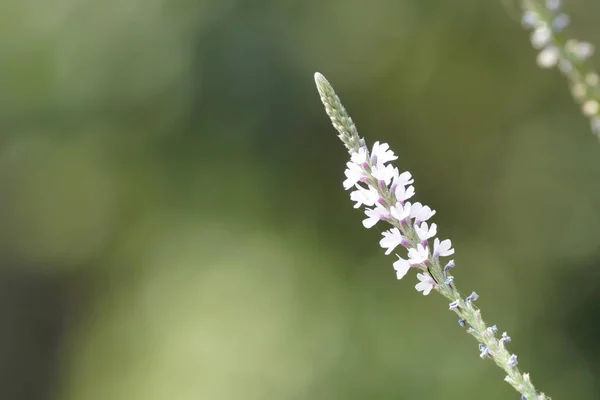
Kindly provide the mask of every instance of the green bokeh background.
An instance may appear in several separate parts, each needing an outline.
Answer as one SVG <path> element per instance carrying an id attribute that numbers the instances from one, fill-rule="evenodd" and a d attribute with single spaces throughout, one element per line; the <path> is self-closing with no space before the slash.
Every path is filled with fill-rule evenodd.
<path id="1" fill-rule="evenodd" d="M 479 360 L 477 345 L 458 325 L 445 300 L 434 294 L 423 298 L 414 289 L 414 275 L 397 282 L 391 263 L 378 246 L 379 230 L 366 231 L 341 185 L 347 156 L 324 112 L 313 83 L 313 72 L 320 71 L 331 81 L 368 142 L 387 141 L 399 156 L 397 166 L 414 174 L 418 200 L 434 207 L 441 236 L 451 238 L 456 249 L 455 279 L 463 291 L 477 290 L 486 320 L 514 337 L 510 346 L 540 389 L 557 399 L 600 399 L 600 271 L 600 147 L 558 72 L 538 70 L 526 34 L 519 26 L 518 6 L 509 1 L 356 0 L 4 0 L 0 5 L 0 388 L 0 399 L 118 400 L 201 399 L 518 399 L 492 362 Z M 600 2 L 572 0 L 565 5 L 574 22 L 573 35 L 600 43 Z"/>

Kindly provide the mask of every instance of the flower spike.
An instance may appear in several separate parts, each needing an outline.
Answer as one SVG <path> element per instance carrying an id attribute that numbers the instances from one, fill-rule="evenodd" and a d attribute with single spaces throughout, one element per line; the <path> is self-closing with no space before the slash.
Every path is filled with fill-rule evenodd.
<path id="1" fill-rule="evenodd" d="M 492 358 L 507 374 L 506 381 L 526 398 L 537 399 L 541 398 L 529 378 L 529 374 L 522 374 L 517 367 L 517 356 L 508 352 L 504 346 L 510 339 L 505 333 L 498 339 L 496 325 L 488 327 L 481 317 L 481 311 L 473 305 L 478 296 L 475 292 L 465 298 L 456 288 L 453 277 L 448 275 L 448 270 L 454 267 L 454 260 L 440 260 L 455 254 L 450 239 L 441 240 L 437 237 L 438 225 L 428 221 L 437 213 L 423 203 L 407 201 L 415 195 L 414 180 L 409 172 L 403 172 L 388 163 L 399 159 L 387 143 L 375 142 L 370 151 L 358 133 L 355 125 L 328 81 L 321 74 L 315 73 L 315 82 L 326 111 L 340 139 L 350 153 L 350 161 L 346 164 L 344 189 L 351 190 L 350 197 L 357 209 L 362 208 L 366 217 L 363 221 L 364 228 L 371 228 L 380 222 L 390 224 L 391 228 L 383 233 L 379 243 L 387 256 L 402 246 L 407 249 L 404 257 L 396 253 L 397 259 L 393 264 L 397 279 L 401 279 L 413 269 L 419 270 L 416 276 L 418 281 L 414 288 L 425 296 L 434 290 L 450 301 L 448 308 L 458 314 L 460 326 L 470 326 L 466 331 L 478 340 L 481 358 Z M 551 36 L 546 30 L 539 30 L 532 38 L 536 45 L 548 47 Z M 537 26 L 537 15 L 529 14 L 525 18 L 528 25 Z M 552 54 L 543 56 L 550 58 Z"/>

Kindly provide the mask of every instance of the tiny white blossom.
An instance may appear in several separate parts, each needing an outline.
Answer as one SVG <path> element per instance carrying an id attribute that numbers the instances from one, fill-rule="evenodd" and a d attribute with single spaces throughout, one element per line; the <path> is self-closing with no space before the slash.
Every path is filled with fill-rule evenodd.
<path id="1" fill-rule="evenodd" d="M 345 190 L 347 190 L 353 187 L 364 178 L 366 178 L 365 172 L 361 166 L 352 162 L 347 162 L 347 168 L 344 173 L 347 179 L 343 182 L 343 186 Z"/>
<path id="2" fill-rule="evenodd" d="M 597 114 L 600 109 L 600 104 L 595 100 L 587 100 L 582 106 L 582 110 L 583 114 L 589 117 L 591 117 Z"/>
<path id="3" fill-rule="evenodd" d="M 543 50 L 538 54 L 537 61 L 538 65 L 543 68 L 549 68 L 554 67 L 557 63 L 560 57 L 560 50 L 555 46 L 549 46 Z"/>
<path id="4" fill-rule="evenodd" d="M 411 216 L 411 203 L 409 202 L 402 204 L 399 202 L 397 202 L 396 205 L 391 207 L 390 209 L 390 213 L 393 218 L 400 222 L 402 222 Z"/>
<path id="5" fill-rule="evenodd" d="M 548 26 L 544 24 L 545 25 L 541 25 L 534 29 L 531 35 L 531 42 L 534 48 L 539 49 L 543 48 L 549 44 L 552 37 L 552 31 Z"/>
<path id="6" fill-rule="evenodd" d="M 393 178 L 395 173 L 396 168 L 391 165 L 385 165 L 382 163 L 378 163 L 376 166 L 372 167 L 371 175 L 377 179 L 378 181 L 383 182 L 387 185 L 389 185 Z"/>
<path id="7" fill-rule="evenodd" d="M 383 238 L 379 241 L 381 248 L 387 249 L 385 253 L 388 256 L 398 245 L 402 244 L 405 239 L 398 228 L 394 228 L 387 231 L 382 232 Z"/>
<path id="8" fill-rule="evenodd" d="M 437 212 L 433 210 L 428 206 L 425 206 L 418 202 L 413 204 L 412 203 L 411 211 L 411 215 L 415 220 L 415 224 L 420 224 L 418 223 L 426 221 Z"/>
<path id="9" fill-rule="evenodd" d="M 421 245 L 423 244 L 418 244 L 416 249 L 412 248 L 408 250 L 409 261 L 411 265 L 416 265 L 425 263 L 428 259 L 429 251 L 428 247 Z"/>
<path id="10" fill-rule="evenodd" d="M 390 161 L 396 160 L 398 158 L 393 151 L 389 149 L 389 145 L 386 143 L 381 143 L 381 145 L 378 141 L 374 143 L 372 150 L 371 157 L 378 163 L 386 163 Z"/>
<path id="11" fill-rule="evenodd" d="M 397 186 L 404 186 L 412 184 L 414 180 L 411 175 L 411 173 L 407 171 L 402 173 L 398 173 L 400 172 L 396 168 L 392 183 L 392 188 L 394 188 L 394 191 Z"/>
<path id="12" fill-rule="evenodd" d="M 357 190 L 351 192 L 350 196 L 351 200 L 356 202 L 353 208 L 358 208 L 363 204 L 370 207 L 375 205 L 379 199 L 379 195 L 378 191 L 374 188 L 370 186 L 366 189 L 359 185 L 356 185 Z"/>
<path id="13" fill-rule="evenodd" d="M 394 265 L 393 266 L 396 271 L 397 279 L 401 279 L 406 275 L 409 270 L 411 266 L 409 262 L 405 260 L 398 256 L 398 260 L 392 264 Z"/>
<path id="14" fill-rule="evenodd" d="M 414 228 L 421 241 L 425 241 L 433 237 L 437 234 L 437 225 L 433 222 L 430 228 L 427 223 L 423 222 L 420 226 L 416 225 L 415 224 Z"/>
<path id="15" fill-rule="evenodd" d="M 448 256 L 454 254 L 454 249 L 452 248 L 451 241 L 448 239 L 441 241 L 437 238 L 435 238 L 434 243 L 434 257 L 444 256 Z"/>
<path id="16" fill-rule="evenodd" d="M 366 148 L 365 147 L 361 147 L 358 152 L 353 153 L 351 156 L 351 161 L 357 165 L 361 165 L 367 162 L 368 158 L 368 153 Z"/>
<path id="17" fill-rule="evenodd" d="M 423 292 L 423 295 L 428 295 L 435 286 L 435 282 L 431 276 L 427 274 L 422 273 L 418 273 L 417 276 L 420 282 L 415 285 L 415 289 L 420 292 Z"/>
<path id="18" fill-rule="evenodd" d="M 383 207 L 378 205 L 375 209 L 366 209 L 365 213 L 368 218 L 363 221 L 363 226 L 368 229 L 372 227 L 380 220 L 389 216 L 389 211 Z"/>
<path id="19" fill-rule="evenodd" d="M 395 192 L 396 201 L 403 202 L 415 195 L 415 190 L 413 186 L 408 186 L 408 187 L 401 185 L 396 187 Z"/>

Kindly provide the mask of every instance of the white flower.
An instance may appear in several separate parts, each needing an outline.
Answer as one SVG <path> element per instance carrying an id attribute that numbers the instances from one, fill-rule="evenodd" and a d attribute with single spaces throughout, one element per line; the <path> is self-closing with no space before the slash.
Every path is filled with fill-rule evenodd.
<path id="1" fill-rule="evenodd" d="M 383 238 L 379 242 L 381 247 L 387 249 L 385 253 L 388 256 L 398 245 L 403 244 L 404 238 L 398 228 L 394 228 L 384 232 L 382 232 Z"/>
<path id="2" fill-rule="evenodd" d="M 534 48 L 539 49 L 544 47 L 549 44 L 552 37 L 552 32 L 550 28 L 546 25 L 541 25 L 532 31 L 531 38 L 531 42 Z"/>
<path id="3" fill-rule="evenodd" d="M 400 202 L 403 202 L 410 198 L 415 194 L 415 190 L 413 186 L 406 187 L 402 185 L 396 187 L 395 192 L 396 200 Z"/>
<path id="4" fill-rule="evenodd" d="M 394 265 L 393 266 L 396 271 L 397 279 L 401 279 L 406 275 L 409 270 L 411 266 L 409 262 L 405 260 L 398 256 L 398 260 L 392 264 Z"/>
<path id="5" fill-rule="evenodd" d="M 390 212 L 391 216 L 397 220 L 397 221 L 402 222 L 408 218 L 410 216 L 411 212 L 411 203 L 409 202 L 405 203 L 404 205 L 399 202 L 397 202 L 395 206 L 390 207 Z"/>
<path id="6" fill-rule="evenodd" d="M 425 241 L 433 237 L 437 234 L 437 226 L 434 222 L 431 226 L 430 228 L 427 223 L 423 222 L 420 226 L 416 225 L 415 224 L 414 228 L 421 241 Z"/>
<path id="7" fill-rule="evenodd" d="M 400 174 L 398 168 L 397 170 L 396 168 L 394 178 L 393 176 L 392 188 L 394 188 L 398 186 L 405 186 L 413 183 L 415 179 L 412 179 L 411 173 L 407 171 Z"/>
<path id="8" fill-rule="evenodd" d="M 597 114 L 600 109 L 600 104 L 595 100 L 587 100 L 582 106 L 582 110 L 583 114 L 589 117 L 591 117 Z"/>
<path id="9" fill-rule="evenodd" d="M 420 281 L 419 283 L 415 285 L 415 289 L 420 292 L 423 292 L 423 295 L 428 295 L 434 287 L 435 286 L 435 282 L 431 276 L 427 274 L 421 273 L 417 273 L 417 277 Z"/>
<path id="10" fill-rule="evenodd" d="M 371 154 L 372 160 L 373 158 L 379 163 L 386 163 L 390 161 L 396 160 L 398 158 L 391 149 L 390 151 L 388 143 L 381 143 L 381 145 L 378 141 L 374 143 Z"/>
<path id="11" fill-rule="evenodd" d="M 555 46 L 549 46 L 540 52 L 537 57 L 537 64 L 542 68 L 549 68 L 554 67 L 557 63 L 560 57 L 560 50 Z"/>
<path id="12" fill-rule="evenodd" d="M 411 265 L 416 265 L 425 263 L 428 259 L 429 251 L 428 247 L 421 245 L 423 244 L 418 244 L 416 249 L 412 248 L 408 250 L 409 261 Z"/>
<path id="13" fill-rule="evenodd" d="M 356 202 L 353 208 L 358 208 L 362 205 L 369 206 L 374 206 L 379 199 L 379 194 L 376 189 L 370 186 L 366 189 L 360 186 L 361 185 L 356 185 L 357 190 L 351 192 L 350 196 L 351 200 Z"/>
<path id="14" fill-rule="evenodd" d="M 434 243 L 434 257 L 444 256 L 448 256 L 454 254 L 454 249 L 452 248 L 451 241 L 448 239 L 441 241 L 437 238 L 435 238 Z"/>
<path id="15" fill-rule="evenodd" d="M 415 220 L 415 224 L 426 221 L 433 216 L 436 212 L 427 206 L 424 206 L 418 202 L 411 205 L 411 215 Z"/>
<path id="16" fill-rule="evenodd" d="M 358 152 L 352 154 L 351 157 L 351 161 L 357 165 L 361 165 L 367 162 L 368 157 L 368 153 L 366 148 L 365 147 L 361 147 Z"/>
<path id="17" fill-rule="evenodd" d="M 366 209 L 365 214 L 369 217 L 362 222 L 364 227 L 368 229 L 372 227 L 380 220 L 389 216 L 389 211 L 378 204 L 377 203 L 377 207 L 373 209 Z"/>
<path id="18" fill-rule="evenodd" d="M 347 162 L 347 168 L 344 173 L 347 179 L 343 183 L 345 190 L 347 190 L 353 187 L 366 176 L 364 171 L 362 167 L 352 162 Z"/>
<path id="19" fill-rule="evenodd" d="M 371 175 L 381 182 L 385 182 L 386 185 L 389 185 L 393 177 L 394 177 L 396 168 L 391 165 L 385 165 L 381 163 L 377 163 L 377 165 L 372 168 Z"/>

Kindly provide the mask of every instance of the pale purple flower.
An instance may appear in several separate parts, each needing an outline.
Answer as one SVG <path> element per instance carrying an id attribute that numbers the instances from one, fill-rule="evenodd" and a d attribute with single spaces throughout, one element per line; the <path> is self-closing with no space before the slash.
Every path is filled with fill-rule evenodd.
<path id="1" fill-rule="evenodd" d="M 409 270 L 411 266 L 409 262 L 405 260 L 398 256 L 398 260 L 392 264 L 394 265 L 393 266 L 396 271 L 397 279 L 401 279 L 406 275 Z"/>
<path id="2" fill-rule="evenodd" d="M 410 172 L 407 171 L 399 174 L 399 170 L 396 169 L 396 173 L 393 178 L 393 179 L 391 188 L 393 192 L 398 186 L 406 186 L 412 184 L 414 181 Z"/>
<path id="3" fill-rule="evenodd" d="M 372 227 L 380 220 L 389 216 L 389 211 L 383 207 L 378 204 L 377 203 L 377 207 L 372 209 L 366 209 L 365 213 L 368 218 L 363 221 L 363 226 L 368 229 Z"/>
<path id="4" fill-rule="evenodd" d="M 425 206 L 418 202 L 412 204 L 411 211 L 411 215 L 415 220 L 415 224 L 418 224 L 422 222 L 426 221 L 432 217 L 436 212 L 429 207 L 430 206 Z"/>
<path id="5" fill-rule="evenodd" d="M 448 256 L 454 254 L 454 249 L 452 248 L 451 241 L 448 239 L 441 241 L 437 238 L 435 238 L 434 243 L 434 257 L 444 256 Z"/>
<path id="6" fill-rule="evenodd" d="M 389 145 L 386 143 L 381 143 L 381 145 L 378 141 L 374 143 L 371 154 L 371 158 L 378 163 L 386 163 L 390 161 L 396 160 L 398 158 L 393 151 L 389 149 Z"/>
<path id="7" fill-rule="evenodd" d="M 409 186 L 407 187 L 403 185 L 399 185 L 401 186 L 397 186 L 395 190 L 395 194 L 396 200 L 400 202 L 404 202 L 415 194 L 415 190 L 413 186 Z"/>
<path id="8" fill-rule="evenodd" d="M 351 192 L 350 196 L 351 200 L 356 202 L 353 208 L 358 208 L 362 205 L 372 207 L 377 203 L 379 199 L 379 195 L 378 191 L 374 188 L 370 186 L 366 189 L 359 185 L 356 185 L 357 190 Z"/>
<path id="9" fill-rule="evenodd" d="M 416 249 L 411 247 L 408 251 L 409 261 L 411 265 L 416 265 L 425 263 L 428 259 L 429 251 L 428 247 L 421 245 L 423 244 L 418 244 Z"/>
<path id="10" fill-rule="evenodd" d="M 415 285 L 415 289 L 420 292 L 423 292 L 423 295 L 428 295 L 435 286 L 435 282 L 431 276 L 427 274 L 423 273 L 418 273 L 417 276 L 420 282 Z"/>
<path id="11" fill-rule="evenodd" d="M 421 241 L 424 242 L 433 237 L 437 234 L 437 225 L 433 222 L 429 228 L 428 224 L 424 221 L 420 226 L 415 224 L 414 228 Z"/>
<path id="12" fill-rule="evenodd" d="M 552 31 L 547 25 L 543 24 L 534 29 L 531 35 L 531 42 L 533 47 L 537 49 L 541 49 L 550 43 L 552 36 Z"/>
<path id="13" fill-rule="evenodd" d="M 364 165 L 368 160 L 368 152 L 366 148 L 365 147 L 361 147 L 358 152 L 352 154 L 351 157 L 351 161 L 356 164 L 359 165 Z"/>
<path id="14" fill-rule="evenodd" d="M 398 228 L 394 228 L 387 231 L 382 232 L 383 237 L 379 243 L 382 248 L 387 249 L 385 254 L 388 255 L 399 245 L 404 243 L 405 239 Z"/>
<path id="15" fill-rule="evenodd" d="M 352 162 L 347 162 L 347 168 L 344 173 L 347 179 L 343 183 L 343 187 L 347 190 L 355 186 L 359 182 L 366 177 L 364 170 L 361 166 Z"/>
<path id="16" fill-rule="evenodd" d="M 372 167 L 371 171 L 371 175 L 376 178 L 379 182 L 383 182 L 386 186 L 389 185 L 394 176 L 397 169 L 390 164 L 386 165 L 381 163 L 377 163 L 377 165 Z"/>
<path id="17" fill-rule="evenodd" d="M 400 222 L 402 222 L 411 216 L 411 203 L 409 202 L 402 204 L 398 202 L 396 205 L 391 207 L 390 209 L 390 213 L 393 218 Z"/>

